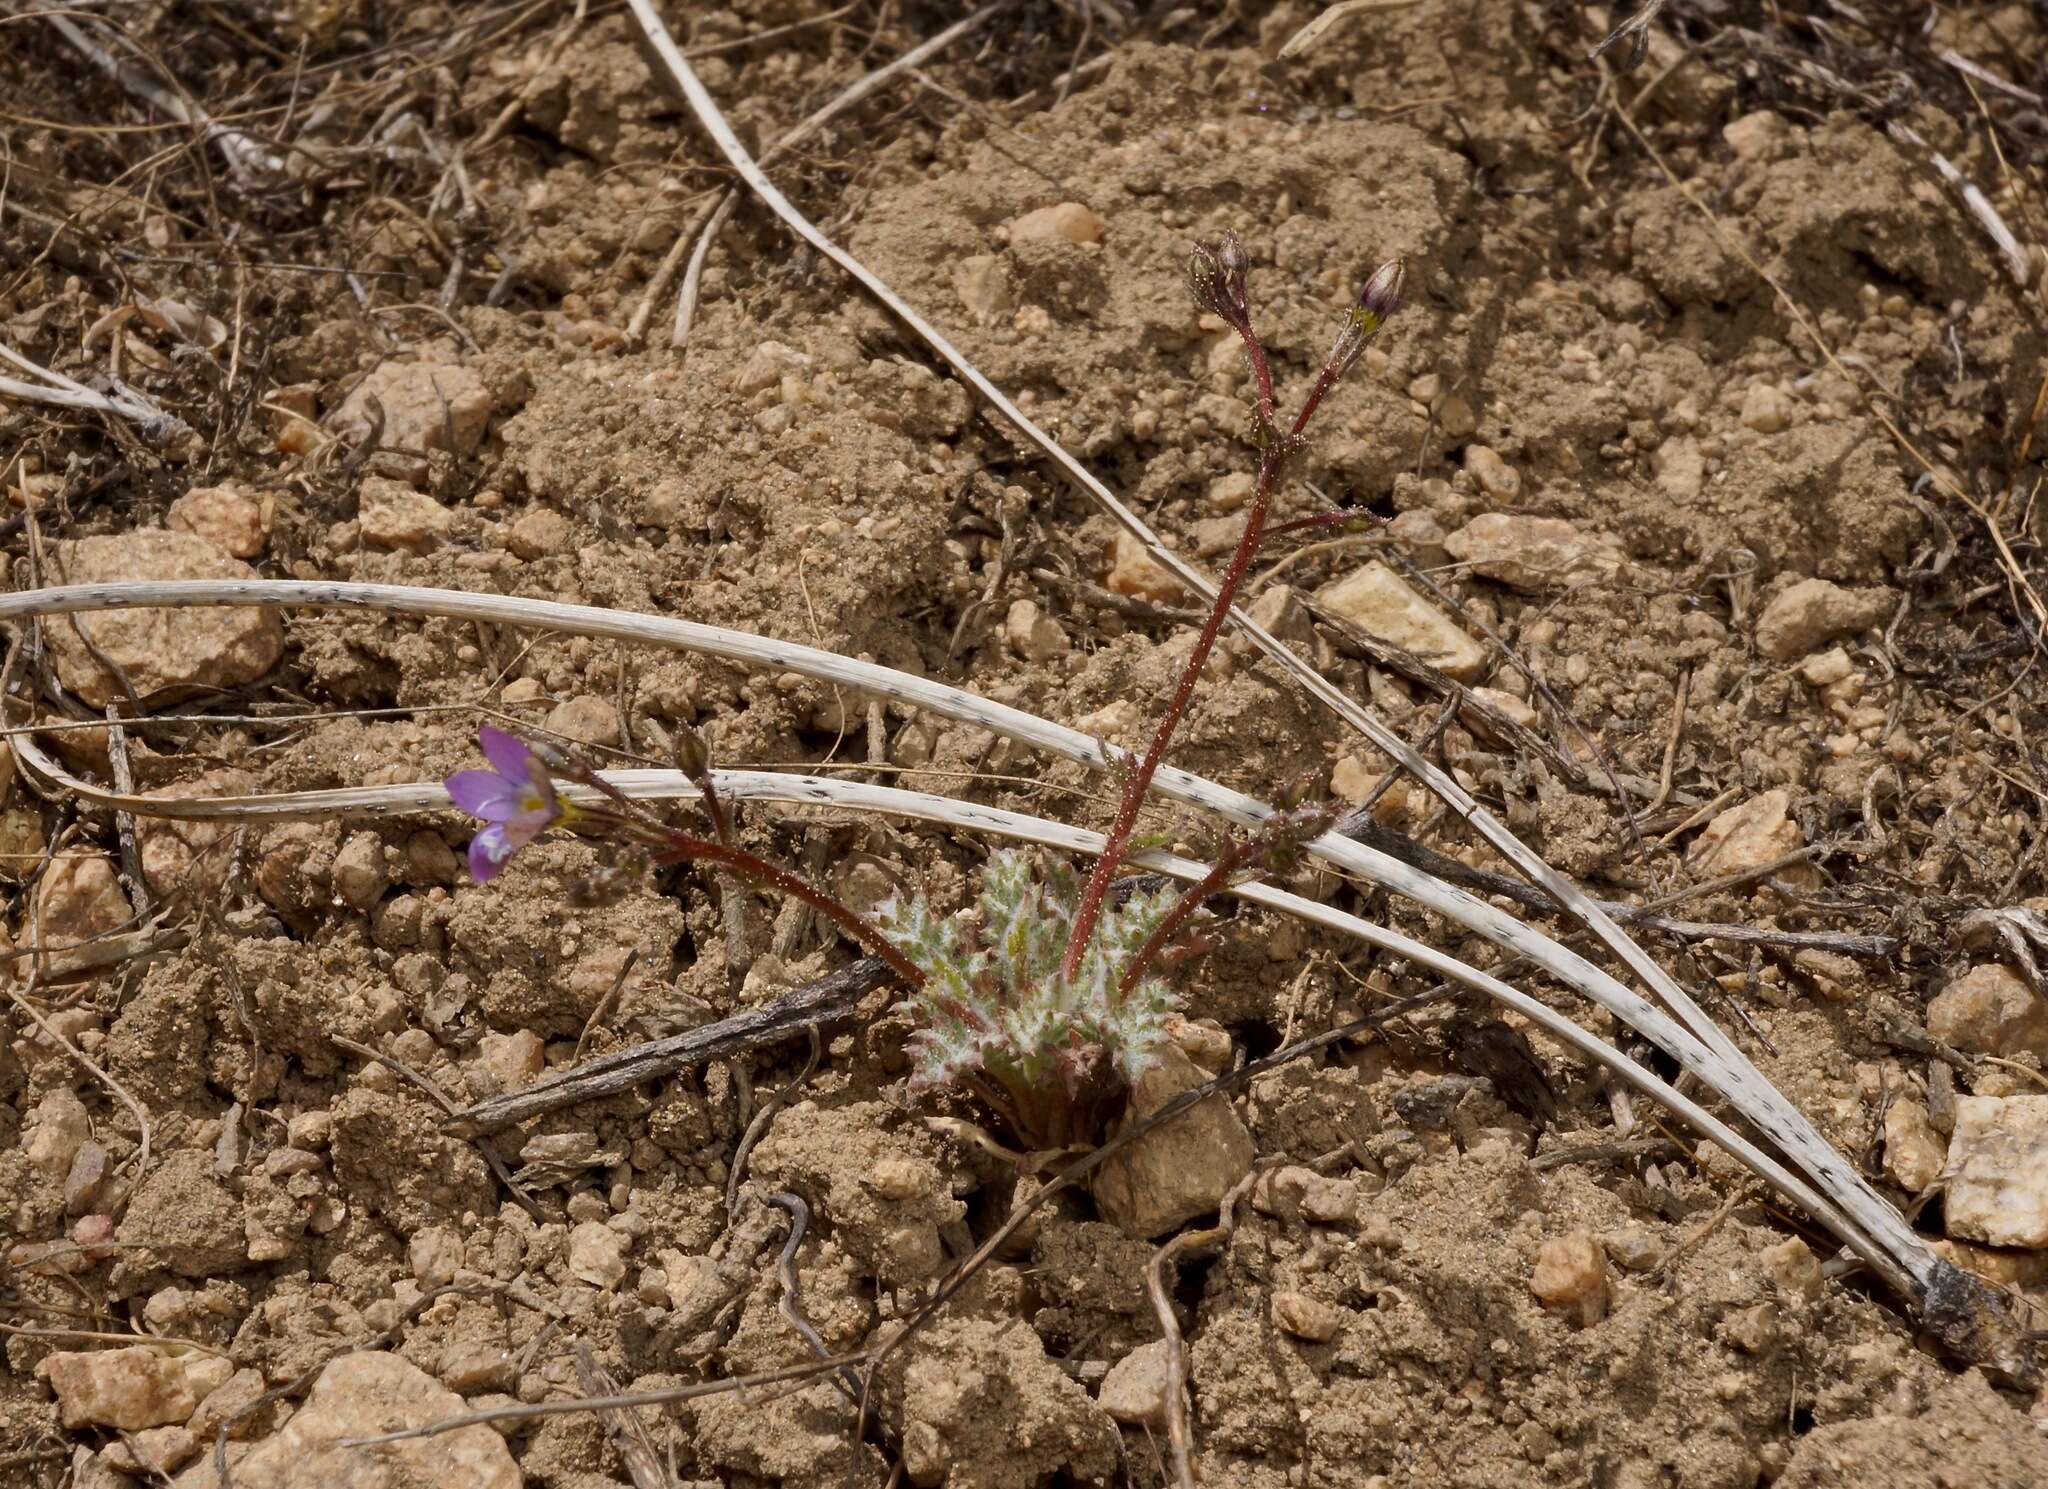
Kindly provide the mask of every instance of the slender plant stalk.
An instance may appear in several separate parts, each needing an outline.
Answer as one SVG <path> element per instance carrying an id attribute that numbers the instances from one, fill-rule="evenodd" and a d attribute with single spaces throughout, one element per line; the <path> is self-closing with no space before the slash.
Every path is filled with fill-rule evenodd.
<path id="1" fill-rule="evenodd" d="M 1190 259 L 1189 280 L 1199 306 L 1220 316 L 1239 337 L 1255 387 L 1254 439 L 1260 454 L 1254 492 L 1237 544 L 1211 598 L 1211 605 L 1144 757 L 1129 774 L 1105 850 L 1086 884 L 1062 964 L 1067 978 L 1074 977 L 1100 915 L 1103 899 L 1126 853 L 1147 794 L 1180 723 L 1252 561 L 1266 537 L 1266 521 L 1280 476 L 1316 410 L 1399 305 L 1406 271 L 1398 258 L 1383 265 L 1369 278 L 1289 430 L 1283 436 L 1276 426 L 1274 388 L 1269 359 L 1251 319 L 1247 279 L 1248 257 L 1236 234 L 1226 232 L 1218 245 L 1198 245 Z"/>
<path id="2" fill-rule="evenodd" d="M 1130 773 L 1104 850 L 1086 884 L 1064 956 L 1063 973 L 1070 979 L 1075 975 L 1100 915 L 1105 895 L 1126 854 L 1141 809 L 1167 749 L 1176 732 L 1260 540 L 1278 468 L 1277 457 L 1270 450 L 1262 456 L 1258 481 L 1238 544 L 1218 586 L 1217 597 L 1198 634 L 1167 707 L 1144 757 Z"/>

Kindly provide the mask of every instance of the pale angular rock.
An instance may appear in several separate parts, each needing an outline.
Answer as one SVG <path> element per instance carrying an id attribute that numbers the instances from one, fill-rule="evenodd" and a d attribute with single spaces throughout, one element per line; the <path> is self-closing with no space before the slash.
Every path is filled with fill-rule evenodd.
<path id="1" fill-rule="evenodd" d="M 1192 1021 L 1179 1014 L 1170 1014 L 1167 1020 L 1167 1033 L 1195 1065 L 1211 1076 L 1219 1074 L 1228 1067 L 1232 1053 L 1232 1041 L 1227 1031 L 1210 1021 Z"/>
<path id="2" fill-rule="evenodd" d="M 1604 1319 L 1610 1301 L 1606 1256 L 1598 1240 L 1589 1233 L 1580 1231 L 1544 1241 L 1529 1280 L 1530 1291 L 1544 1307 L 1567 1315 L 1583 1327 Z"/>
<path id="3" fill-rule="evenodd" d="M 1818 1260 L 1803 1240 L 1795 1237 L 1766 1249 L 1761 1257 L 1766 1275 L 1776 1288 L 1788 1296 L 1810 1301 L 1821 1296 L 1825 1281 Z"/>
<path id="4" fill-rule="evenodd" d="M 1013 650 L 1026 661 L 1042 662 L 1067 653 L 1072 645 L 1063 628 L 1033 601 L 1020 598 L 1010 605 L 1005 618 L 1005 638 Z"/>
<path id="5" fill-rule="evenodd" d="M 336 854 L 331 872 L 331 882 L 337 896 L 343 903 L 360 912 L 366 912 L 378 902 L 389 884 L 382 840 L 375 833 L 361 832 L 352 835 Z"/>
<path id="6" fill-rule="evenodd" d="M 1375 772 L 1355 755 L 1339 756 L 1332 770 L 1330 791 L 1337 797 L 1358 807 L 1373 799 L 1371 815 L 1377 821 L 1390 826 L 1405 817 L 1410 803 L 1407 785 L 1399 778 L 1375 799 L 1373 795 L 1385 773 Z"/>
<path id="7" fill-rule="evenodd" d="M 341 1447 L 344 1441 L 422 1425 L 465 1411 L 464 1400 L 408 1361 L 393 1353 L 360 1351 L 338 1357 L 325 1367 L 303 1406 L 282 1429 L 254 1446 L 233 1468 L 237 1489 L 492 1489 L 521 1489 L 523 1478 L 503 1438 L 481 1424 L 369 1450 Z"/>
<path id="8" fill-rule="evenodd" d="M 415 1233 L 409 1240 L 407 1254 L 413 1277 L 422 1290 L 430 1291 L 450 1284 L 463 1261 L 463 1246 L 460 1236 L 449 1226 L 430 1226 Z"/>
<path id="9" fill-rule="evenodd" d="M 593 695 L 579 695 L 564 701 L 551 710 L 546 721 L 546 729 L 584 745 L 598 747 L 616 747 L 622 739 L 622 723 L 615 704 Z"/>
<path id="10" fill-rule="evenodd" d="M 1026 213 L 1013 220 L 1008 230 L 1012 244 L 1036 240 L 1061 239 L 1077 243 L 1099 243 L 1107 227 L 1098 215 L 1085 205 L 1074 202 L 1065 202 Z"/>
<path id="11" fill-rule="evenodd" d="M 1640 1225 L 1630 1225 L 1601 1233 L 1597 1238 L 1605 1255 L 1613 1265 L 1632 1272 L 1646 1272 L 1658 1265 L 1666 1254 L 1664 1247 L 1648 1228 Z"/>
<path id="12" fill-rule="evenodd" d="M 1151 1238 L 1216 1209 L 1226 1194 L 1248 1172 L 1255 1153 L 1251 1136 L 1229 1102 L 1218 1094 L 1117 1151 L 1097 1171 L 1093 1192 L 1104 1217 L 1135 1237 Z M 1148 1114 L 1208 1078 L 1175 1044 L 1161 1045 L 1159 1062 L 1139 1077 L 1133 1088 L 1130 1109 L 1134 1118 Z"/>
<path id="13" fill-rule="evenodd" d="M 115 1472 L 138 1477 L 147 1477 L 174 1472 L 192 1460 L 199 1452 L 200 1444 L 196 1435 L 186 1427 L 172 1425 L 145 1430 L 108 1444 L 102 1452 L 100 1461 Z"/>
<path id="14" fill-rule="evenodd" d="M 211 1443 L 225 1423 L 231 1440 L 242 1440 L 252 1435 L 256 1425 L 256 1414 L 249 1410 L 265 1394 L 267 1387 L 261 1372 L 250 1367 L 234 1372 L 227 1380 L 206 1393 L 187 1424 L 202 1443 Z"/>
<path id="15" fill-rule="evenodd" d="M 478 1064 L 489 1074 L 492 1092 L 509 1091 L 524 1086 L 539 1076 L 545 1064 L 545 1043 L 534 1030 L 522 1029 L 506 1035 L 484 1034 L 479 1041 L 477 1051 Z"/>
<path id="16" fill-rule="evenodd" d="M 615 1288 L 625 1277 L 627 1270 L 625 1238 L 602 1222 L 592 1220 L 577 1224 L 570 1232 L 567 1245 L 568 1269 L 571 1275 L 603 1290 Z"/>
<path id="17" fill-rule="evenodd" d="M 1374 637 L 1405 648 L 1458 681 L 1469 681 L 1482 672 L 1486 658 L 1482 646 L 1384 564 L 1375 559 L 1347 576 L 1322 587 L 1316 593 L 1317 601 L 1337 616 Z"/>
<path id="18" fill-rule="evenodd" d="M 1775 433 L 1786 429 L 1792 422 L 1792 401 L 1778 388 L 1768 383 L 1755 383 L 1745 391 L 1740 411 L 1740 420 L 1745 427 L 1760 433 Z"/>
<path id="19" fill-rule="evenodd" d="M 1251 619 L 1274 637 L 1312 656 L 1318 640 L 1312 619 L 1298 592 L 1288 585 L 1276 584 L 1263 591 L 1247 610 Z"/>
<path id="20" fill-rule="evenodd" d="M 1151 558 L 1142 542 L 1120 528 L 1111 543 L 1105 586 L 1115 593 L 1165 603 L 1181 603 L 1189 598 L 1177 578 Z"/>
<path id="21" fill-rule="evenodd" d="M 1495 450 L 1483 445 L 1470 445 L 1464 452 L 1463 467 L 1487 496 L 1495 500 L 1511 502 L 1519 497 L 1522 485 L 1520 475 Z"/>
<path id="22" fill-rule="evenodd" d="M 785 374 L 802 371 L 810 366 L 812 359 L 806 354 L 779 342 L 768 340 L 758 344 L 748 360 L 734 377 L 732 384 L 734 391 L 744 394 L 758 392 L 778 386 Z"/>
<path id="23" fill-rule="evenodd" d="M 1539 722 L 1537 711 L 1525 700 L 1504 690 L 1487 687 L 1477 687 L 1470 690 L 1475 700 L 1488 706 L 1511 722 L 1533 730 Z M 1480 708 L 1461 710 L 1460 716 L 1476 733 L 1498 741 L 1502 735 L 1495 728 L 1491 719 Z"/>
<path id="24" fill-rule="evenodd" d="M 1271 1314 L 1274 1324 L 1283 1332 L 1312 1343 L 1325 1343 L 1335 1337 L 1343 1325 L 1343 1312 L 1329 1304 L 1299 1291 L 1281 1291 L 1274 1294 L 1271 1301 Z"/>
<path id="25" fill-rule="evenodd" d="M 1098 1389 L 1097 1402 L 1106 1414 L 1118 1422 L 1164 1429 L 1174 1383 L 1169 1368 L 1167 1341 L 1160 1340 L 1137 1347 L 1110 1368 Z"/>
<path id="26" fill-rule="evenodd" d="M 1947 1231 L 1950 1236 L 1997 1246 L 2048 1248 L 2048 1096 L 1986 1097 L 1958 1097 L 1955 1124 L 1949 1147 L 1949 1179 L 1944 1198 Z"/>
<path id="27" fill-rule="evenodd" d="M 489 1391 L 511 1391 L 517 1384 L 516 1361 L 506 1347 L 473 1340 L 451 1345 L 443 1354 L 438 1371 L 439 1378 L 448 1388 L 466 1396 Z"/>
<path id="28" fill-rule="evenodd" d="M 1909 1098 L 1890 1101 L 1884 1116 L 1884 1168 L 1887 1177 L 1912 1194 L 1920 1194 L 1930 1187 L 1941 1174 L 1947 1158 L 1947 1145 L 1934 1126 L 1924 1102 Z"/>
<path id="29" fill-rule="evenodd" d="M 2035 993 L 2019 975 L 2001 962 L 1977 966 L 1950 983 L 1928 1006 L 1926 1019 L 1929 1035 L 1962 1051 L 2003 1057 L 2031 1053 L 2048 1063 L 2048 1002 Z"/>
<path id="30" fill-rule="evenodd" d="M 1849 678 L 1855 671 L 1854 664 L 1842 647 L 1836 646 L 1824 652 L 1816 652 L 1806 657 L 1799 665 L 1800 676 L 1808 685 L 1817 688 L 1826 688 Z"/>
<path id="31" fill-rule="evenodd" d="M 1476 431 L 1476 415 L 1468 400 L 1460 393 L 1453 392 L 1443 396 L 1435 409 L 1440 428 L 1447 439 L 1453 443 L 1467 439 Z"/>
<path id="32" fill-rule="evenodd" d="M 1721 128 L 1722 138 L 1739 161 L 1751 162 L 1766 158 L 1775 153 L 1791 137 L 1791 127 L 1781 115 L 1769 110 L 1760 110 L 1739 117 Z"/>
<path id="33" fill-rule="evenodd" d="M 182 1364 L 171 1355 L 143 1346 L 50 1354 L 36 1368 L 56 1393 L 60 1421 L 69 1430 L 100 1425 L 130 1432 L 184 1422 L 199 1402 Z"/>
<path id="34" fill-rule="evenodd" d="M 405 483 L 376 475 L 368 475 L 362 480 L 358 515 L 360 538 L 369 546 L 426 553 L 444 541 L 453 525 L 455 514 L 432 498 Z"/>
<path id="35" fill-rule="evenodd" d="M 70 947 L 120 930 L 133 919 L 133 909 L 122 891 L 113 861 L 99 854 L 64 855 L 55 859 L 36 887 L 36 906 L 40 921 L 41 945 L 48 950 Z"/>
<path id="36" fill-rule="evenodd" d="M 469 368 L 451 364 L 386 362 L 376 368 L 348 395 L 333 419 L 333 429 L 352 445 L 364 438 L 371 428 L 370 404 L 373 399 L 382 406 L 383 423 L 379 448 L 413 454 L 442 451 L 461 456 L 473 455 L 483 440 L 491 409 L 491 397 L 481 378 Z"/>
<path id="37" fill-rule="evenodd" d="M 1587 532 L 1565 519 L 1487 512 L 1445 537 L 1446 551 L 1477 574 L 1524 592 L 1541 592 L 1614 577 L 1624 565 L 1625 555 L 1617 541 L 1604 534 Z"/>
<path id="38" fill-rule="evenodd" d="M 1227 473 L 1212 480 L 1208 488 L 1207 499 L 1209 506 L 1216 511 L 1224 513 L 1236 512 L 1250 501 L 1256 491 L 1256 477 L 1250 472 L 1239 471 Z"/>
<path id="39" fill-rule="evenodd" d="M 566 552 L 574 545 L 574 529 L 568 518 L 551 508 L 537 507 L 525 512 L 511 524 L 507 537 L 507 546 L 517 558 L 530 561 Z"/>
<path id="40" fill-rule="evenodd" d="M 1010 285 L 1004 260 L 999 255 L 979 254 L 960 259 L 952 267 L 952 284 L 964 307 L 984 325 L 991 324 L 1016 310 L 1016 301 Z"/>
<path id="41" fill-rule="evenodd" d="M 167 528 L 199 536 L 235 559 L 251 559 L 264 552 L 266 533 L 262 502 L 236 482 L 217 486 L 192 488 L 172 503 L 165 518 Z"/>
<path id="42" fill-rule="evenodd" d="M 48 1178 L 59 1178 L 69 1173 L 80 1150 L 90 1135 L 90 1118 L 85 1108 L 71 1088 L 60 1086 L 51 1089 L 38 1102 L 28 1121 L 23 1153 L 30 1164 Z"/>
<path id="43" fill-rule="evenodd" d="M 1705 458 L 1696 441 L 1689 437 L 1678 436 L 1665 440 L 1652 455 L 1652 470 L 1660 492 L 1674 503 L 1682 505 L 1697 500 L 1705 486 Z"/>
<path id="44" fill-rule="evenodd" d="M 1804 835 L 1797 822 L 1790 818 L 1791 793 L 1783 788 L 1775 788 L 1722 812 L 1710 821 L 1690 850 L 1689 866 L 1701 876 L 1719 876 L 1751 870 L 1804 846 Z"/>
<path id="45" fill-rule="evenodd" d="M 101 612 L 80 618 L 95 646 L 124 670 L 137 695 L 147 702 L 164 701 L 194 689 L 232 689 L 264 676 L 283 654 L 283 628 L 276 611 L 263 607 L 193 607 L 177 609 L 145 608 Z M 91 537 L 56 544 L 55 580 L 69 584 L 182 579 L 245 580 L 258 577 L 246 564 L 229 557 L 204 538 L 181 532 L 142 530 L 116 535 Z M 46 625 L 46 640 L 62 684 L 95 711 L 126 696 L 118 679 L 96 660 L 70 624 Z"/>
<path id="46" fill-rule="evenodd" d="M 1821 579 L 1807 578 L 1792 585 L 1769 601 L 1756 622 L 1755 641 L 1758 651 L 1773 661 L 1790 662 L 1825 644 L 1881 624 L 1889 617 L 1897 601 L 1892 591 L 1883 588 L 1849 589 Z"/>

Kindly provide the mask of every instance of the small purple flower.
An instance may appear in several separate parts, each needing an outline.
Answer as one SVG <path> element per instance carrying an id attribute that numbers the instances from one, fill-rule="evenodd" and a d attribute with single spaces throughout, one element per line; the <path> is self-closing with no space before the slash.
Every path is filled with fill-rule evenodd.
<path id="1" fill-rule="evenodd" d="M 480 883 L 495 877 L 512 854 L 570 811 L 559 799 L 543 763 L 523 741 L 488 724 L 479 728 L 479 743 L 494 769 L 461 771 L 446 780 L 446 789 L 456 806 L 488 824 L 471 841 L 468 857 L 473 878 Z"/>

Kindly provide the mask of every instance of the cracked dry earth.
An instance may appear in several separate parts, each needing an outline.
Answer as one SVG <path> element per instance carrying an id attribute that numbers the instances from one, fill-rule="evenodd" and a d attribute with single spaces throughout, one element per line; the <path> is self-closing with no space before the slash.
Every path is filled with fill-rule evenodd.
<path id="1" fill-rule="evenodd" d="M 160 916 L 138 940 L 114 821 L 34 788 L 22 756 L 0 817 L 14 959 L 0 1060 L 0 1484 L 212 1489 L 219 1429 L 235 1485 L 586 1489 L 618 1484 L 992 1488 L 1169 1482 L 1162 1343 L 1143 1277 L 1154 1247 L 1263 1163 L 1226 1243 L 1169 1280 L 1187 1351 L 1197 1478 L 1258 1488 L 1559 1483 L 1647 1489 L 2048 1484 L 2048 1402 L 1933 1354 L 1885 1299 L 1715 1149 L 1613 1094 L 1563 1049 L 1476 1009 L 1440 1006 L 1262 1078 L 1101 1191 L 1051 1203 L 882 1374 L 868 1443 L 832 1380 L 638 1412 L 503 1420 L 383 1450 L 340 1440 L 472 1409 L 704 1382 L 813 1358 L 782 1308 L 783 1191 L 810 1213 L 792 1261 L 805 1316 L 831 1351 L 873 1342 L 1001 1221 L 1026 1180 L 968 1135 L 969 1106 L 905 1093 L 904 1021 L 880 991 L 810 1054 L 802 1038 L 527 1122 L 489 1139 L 518 1196 L 399 1066 L 464 1103 L 768 999 L 853 955 L 811 915 L 753 896 L 732 939 L 715 879 L 686 872 L 593 897 L 597 849 L 549 840 L 484 888 L 467 883 L 453 814 L 252 826 L 137 821 L 140 886 Z M 1442 763 L 1590 891 L 1778 940 L 1642 934 L 1930 1239 L 2048 1327 L 2048 1001 L 2011 948 L 1960 930 L 1983 907 L 2045 911 L 2039 644 L 1983 530 L 1888 437 L 1864 395 L 1879 388 L 1944 475 L 1981 492 L 2030 489 L 2043 471 L 2020 451 L 2045 351 L 2037 309 L 1922 159 L 1859 111 L 1780 96 L 1723 50 L 1675 66 L 1635 113 L 1683 191 L 1595 101 L 1597 20 L 1565 6 L 1423 3 L 1272 60 L 1310 11 L 1253 0 L 1146 35 L 1091 32 L 1092 68 L 1055 104 L 1080 25 L 1056 5 L 1020 6 L 814 141 L 785 177 L 796 199 L 1193 560 L 1217 562 L 1250 489 L 1242 363 L 1227 333 L 1190 310 L 1180 272 L 1190 240 L 1237 228 L 1281 383 L 1299 391 L 1364 271 L 1405 255 L 1410 302 L 1327 409 L 1283 496 L 1283 518 L 1335 503 L 1391 518 L 1384 527 L 1262 554 L 1251 597 L 1260 619 Z M 553 49 L 557 15 L 443 56 L 453 14 L 334 1 L 251 18 L 265 45 L 329 62 L 397 42 L 439 69 L 400 98 L 456 141 L 523 96 L 521 122 L 469 163 L 466 216 L 426 210 L 436 174 L 399 152 L 309 177 L 264 228 L 343 276 L 252 265 L 231 285 L 192 267 L 212 241 L 190 167 L 149 196 L 57 198 L 50 173 L 89 179 L 110 146 L 9 122 L 31 189 L 156 253 L 123 273 L 239 329 L 242 415 L 205 421 L 195 354 L 146 317 L 114 328 L 137 387 L 193 414 L 202 443 L 156 452 L 99 422 L 0 400 L 7 492 L 42 580 L 256 575 L 448 586 L 683 617 L 836 648 L 1136 744 L 1190 644 L 1193 604 L 836 272 L 746 205 L 711 254 L 688 351 L 621 337 L 715 159 L 616 11 L 597 6 Z M 127 731 L 137 789 L 185 797 L 433 780 L 475 762 L 475 709 L 659 765 L 688 724 L 726 765 L 826 767 L 1101 827 L 1112 806 L 1102 781 L 986 736 L 804 680 L 606 642 L 357 613 L 184 610 L 46 625 L 51 688 L 85 722 L 131 693 L 182 722 Z M 1171 1079 L 1182 1083 L 1426 986 L 1405 967 L 1264 913 L 1227 911 L 1190 971 Z M 698 63 L 745 138 L 765 143 L 843 84 L 953 19 L 938 6 L 664 6 L 693 46 L 808 23 Z M 1320 771 L 1343 800 L 1366 801 L 1390 766 L 1234 642 L 1215 659 L 1173 761 L 1258 794 Z M 748 810 L 744 838 L 866 906 L 905 886 L 963 904 L 986 844 L 835 810 Z M 0 217 L 4 340 L 74 377 L 101 370 L 125 284 L 31 216 Z M 2013 5 L 1933 17 L 1930 41 L 2039 81 L 2039 20 Z M 1312 874 L 1289 882 L 1492 968 L 1495 950 L 1397 900 Z M 1374 816 L 1470 869 L 1501 868 L 1413 785 L 1394 784 Z M 2001 180 L 1980 130 L 1923 104 L 1911 124 L 1977 181 Z M 198 10 L 148 20 L 172 61 L 228 66 Z M 109 120 L 145 118 L 69 52 L 40 57 Z M 39 736 L 72 771 L 112 779 L 103 728 Z M 336 107 L 304 123 L 309 152 L 353 145 L 375 124 Z M 1822 359 L 1743 256 L 1772 274 L 1839 354 Z M 2012 549 L 2039 579 L 2044 507 L 2011 518 Z M 1149 829 L 1198 844 L 1201 824 L 1160 813 Z M 1447 677 L 1474 691 L 1438 729 Z"/>

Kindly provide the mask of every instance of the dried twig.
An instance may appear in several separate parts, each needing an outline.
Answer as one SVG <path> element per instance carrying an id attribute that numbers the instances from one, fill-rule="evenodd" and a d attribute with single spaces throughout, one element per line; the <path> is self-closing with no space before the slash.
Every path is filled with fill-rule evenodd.
<path id="1" fill-rule="evenodd" d="M 901 74 L 917 67 L 959 39 L 977 30 L 1007 2 L 994 0 L 889 63 L 856 80 L 813 113 L 778 137 L 762 154 L 759 161 L 764 166 L 784 156 L 834 118 Z M 663 265 L 673 275 L 671 264 L 686 243 L 694 242 L 678 303 L 670 344 L 679 348 L 687 341 L 704 264 L 723 226 L 736 206 L 740 193 L 729 189 L 710 207 L 699 213 L 685 229 Z M 648 293 L 627 331 L 628 345 L 636 344 L 645 331 L 646 313 L 659 293 L 651 281 Z"/>
<path id="2" fill-rule="evenodd" d="M 109 378 L 112 393 L 100 393 L 68 377 L 30 361 L 5 345 L 0 343 L 0 358 L 46 381 L 38 385 L 0 376 L 0 396 L 104 413 L 134 424 L 145 440 L 160 446 L 195 437 L 195 431 L 180 418 L 166 412 L 147 398 L 117 379 Z"/>
<path id="3" fill-rule="evenodd" d="M 1419 4 L 1422 0 L 1337 0 L 1291 36 L 1276 54 L 1276 60 L 1286 61 L 1304 54 L 1355 16 L 1407 9 Z"/>
<path id="4" fill-rule="evenodd" d="M 122 60 L 90 38 L 63 12 L 46 10 L 41 15 L 71 46 L 127 90 L 167 116 L 194 129 L 203 141 L 217 143 L 232 173 L 247 187 L 273 184 L 284 173 L 284 161 L 246 133 L 215 122 L 182 88 L 169 88 L 134 63 Z M 110 25 L 103 18 L 81 10 L 74 13 L 103 25 Z"/>
<path id="5" fill-rule="evenodd" d="M 1219 1207 L 1219 1224 L 1204 1230 L 1181 1232 L 1157 1248 L 1146 1264 L 1146 1291 L 1167 1347 L 1167 1430 L 1175 1477 L 1180 1489 L 1195 1489 L 1196 1482 L 1191 1463 L 1191 1431 L 1189 1421 L 1189 1386 L 1185 1343 L 1166 1284 L 1166 1267 L 1194 1254 L 1206 1252 L 1227 1243 L 1235 1228 L 1238 1202 L 1264 1172 L 1256 1166 L 1226 1193 Z"/>

